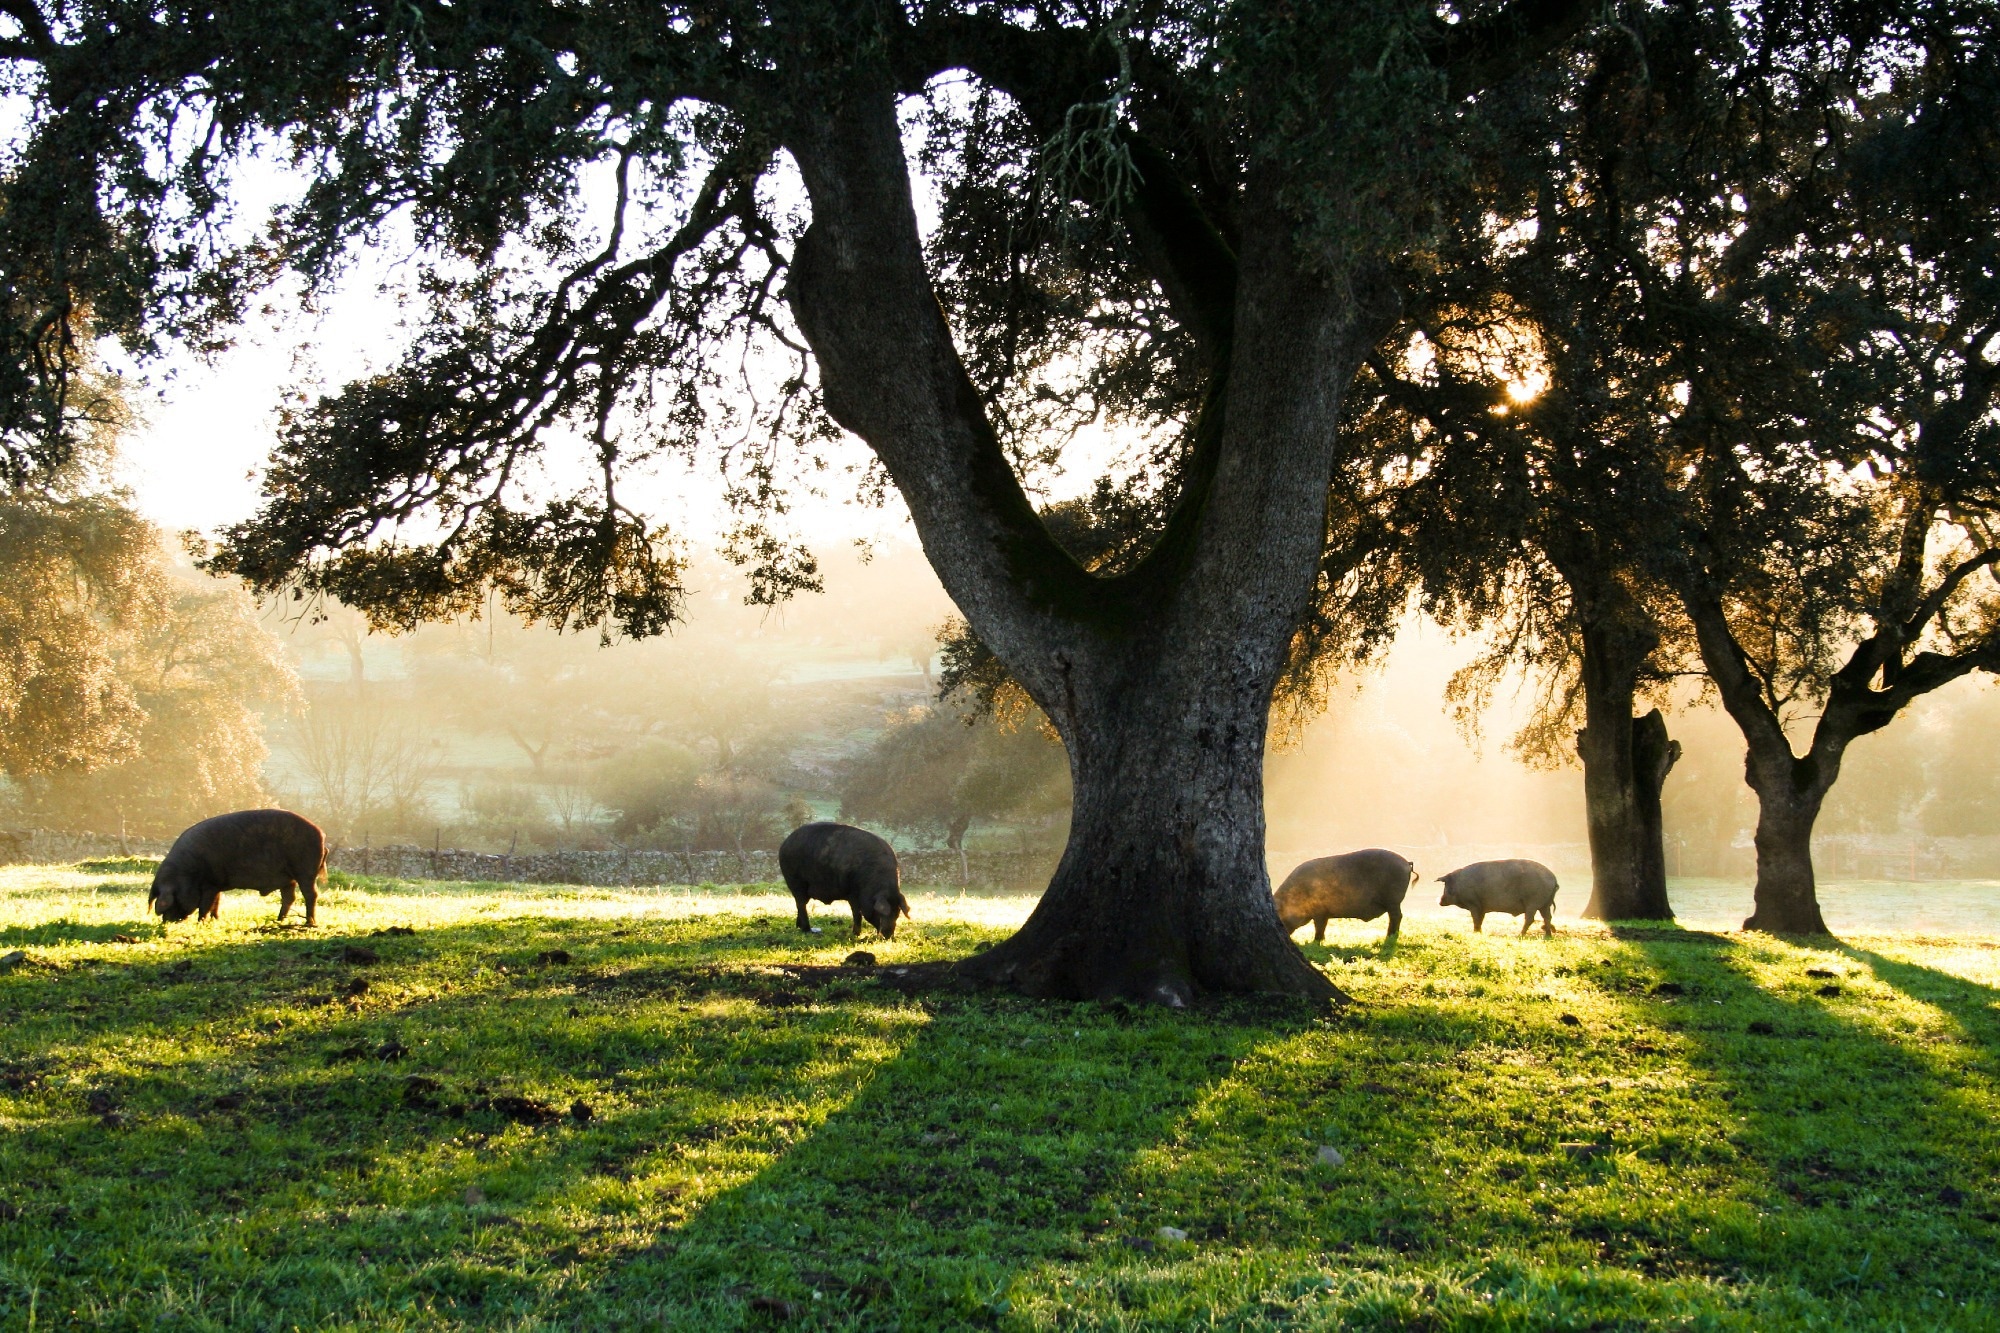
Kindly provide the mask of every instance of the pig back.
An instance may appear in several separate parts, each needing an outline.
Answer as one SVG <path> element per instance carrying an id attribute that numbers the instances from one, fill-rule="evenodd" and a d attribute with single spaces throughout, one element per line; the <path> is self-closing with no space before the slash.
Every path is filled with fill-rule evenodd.
<path id="1" fill-rule="evenodd" d="M 801 826 L 786 837 L 779 848 L 779 869 L 787 882 L 826 902 L 834 899 L 830 895 L 857 900 L 884 891 L 899 891 L 899 865 L 893 849 L 885 840 L 865 830 L 834 822 L 817 822 Z"/>
<path id="2" fill-rule="evenodd" d="M 1452 873 L 1452 889 L 1461 906 L 1516 915 L 1538 911 L 1553 904 L 1558 887 L 1555 874 L 1540 863 L 1523 858 L 1474 863 Z"/>
<path id="3" fill-rule="evenodd" d="M 323 865 L 325 846 L 321 829 L 303 817 L 285 810 L 267 809 L 234 812 L 202 820 L 181 833 L 163 859 L 161 869 L 179 872 L 193 881 L 219 889 L 275 890 L 295 882 L 303 887 L 314 883 Z"/>
<path id="4" fill-rule="evenodd" d="M 1277 889 L 1273 898 L 1282 921 L 1300 922 L 1320 917 L 1370 919 L 1401 905 L 1412 880 L 1413 866 L 1406 858 L 1385 849 L 1373 848 L 1306 861 L 1294 870 Z"/>

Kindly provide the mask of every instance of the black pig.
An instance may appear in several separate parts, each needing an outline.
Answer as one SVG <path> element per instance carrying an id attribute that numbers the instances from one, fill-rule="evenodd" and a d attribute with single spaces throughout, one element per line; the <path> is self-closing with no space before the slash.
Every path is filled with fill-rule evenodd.
<path id="1" fill-rule="evenodd" d="M 1405 895 L 1417 876 L 1413 865 L 1401 855 L 1382 849 L 1369 849 L 1307 861 L 1297 867 L 1273 893 L 1281 925 L 1289 933 L 1308 921 L 1314 923 L 1314 942 L 1322 942 L 1328 918 L 1371 920 L 1387 912 L 1389 939 L 1398 935 Z"/>
<path id="2" fill-rule="evenodd" d="M 1480 932 L 1484 916 L 1491 911 L 1523 916 L 1521 935 L 1525 935 L 1539 912 L 1546 935 L 1553 935 L 1552 907 L 1558 888 L 1556 877 L 1546 866 L 1530 860 L 1516 859 L 1473 863 L 1439 878 L 1444 887 L 1440 906 L 1459 906 L 1471 912 L 1475 933 Z"/>
<path id="3" fill-rule="evenodd" d="M 798 929 L 814 934 L 807 911 L 808 900 L 823 902 L 849 901 L 852 912 L 854 936 L 858 938 L 864 918 L 873 924 L 884 938 L 893 938 L 899 916 L 909 917 L 908 904 L 900 890 L 900 871 L 895 852 L 885 840 L 865 830 L 833 822 L 815 822 L 799 827 L 786 837 L 779 849 L 780 871 L 796 902 Z"/>
<path id="4" fill-rule="evenodd" d="M 198 911 L 200 920 L 218 916 L 220 892 L 235 888 L 282 892 L 278 919 L 286 918 L 298 893 L 303 895 L 307 926 L 315 925 L 316 887 L 325 862 L 325 837 L 311 821 L 286 810 L 264 809 L 223 814 L 196 823 L 178 837 L 158 867 L 148 901 L 163 919 L 177 922 Z"/>

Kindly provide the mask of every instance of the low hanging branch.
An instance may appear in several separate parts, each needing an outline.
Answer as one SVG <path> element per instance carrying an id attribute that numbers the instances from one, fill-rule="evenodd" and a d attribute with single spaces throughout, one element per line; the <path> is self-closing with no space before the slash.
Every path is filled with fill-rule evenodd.
<path id="1" fill-rule="evenodd" d="M 681 615 L 683 563 L 660 530 L 617 500 L 616 477 L 629 459 L 612 423 L 624 400 L 665 369 L 679 369 L 685 386 L 704 383 L 700 344 L 714 322 L 765 320 L 770 279 L 748 286 L 736 278 L 753 249 L 773 272 L 781 267 L 774 233 L 754 194 L 770 151 L 739 140 L 706 174 L 679 229 L 650 253 L 617 264 L 629 206 L 630 151 L 619 151 L 616 196 L 606 244 L 515 318 L 476 279 L 464 292 L 480 318 L 434 321 L 403 368 L 324 399 L 286 428 L 264 484 L 269 502 L 255 519 L 229 528 L 205 567 L 242 578 L 258 593 L 336 597 L 386 628 L 407 629 L 429 618 L 477 612 L 489 586 L 513 613 L 565 629 L 592 625 L 636 637 L 659 634 Z M 564 422 L 586 422 L 597 458 L 598 493 L 563 496 L 523 509 L 522 473 Z M 449 525 L 428 541 L 411 534 L 442 520 Z"/>

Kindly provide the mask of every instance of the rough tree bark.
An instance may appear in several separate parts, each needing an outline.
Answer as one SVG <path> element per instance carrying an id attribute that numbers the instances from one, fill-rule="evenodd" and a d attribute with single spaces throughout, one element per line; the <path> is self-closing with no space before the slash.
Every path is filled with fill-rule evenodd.
<path id="1" fill-rule="evenodd" d="M 1584 770 L 1586 809 L 1592 864 L 1592 893 L 1582 915 L 1599 920 L 1670 920 L 1673 916 L 1666 889 L 1661 792 L 1666 776 L 1681 752 L 1678 743 L 1668 740 L 1664 720 L 1656 709 L 1639 719 L 1632 714 L 1640 675 L 1659 638 L 1648 626 L 1616 619 L 1590 620 L 1582 626 L 1583 651 L 1581 666 L 1586 725 L 1576 736 Z"/>
<path id="2" fill-rule="evenodd" d="M 1753 747 L 1746 759 L 1746 778 L 1758 797 L 1759 813 L 1754 837 L 1757 869 L 1753 914 L 1744 922 L 1744 929 L 1793 934 L 1829 934 L 1818 904 L 1811 841 L 1816 820 L 1838 767 L 1828 774 L 1811 758 L 1795 758 L 1787 744 L 1781 753 L 1767 743 Z"/>
<path id="3" fill-rule="evenodd" d="M 1753 911 L 1743 928 L 1777 933 L 1828 934 L 1818 906 L 1810 846 L 1812 829 L 1825 795 L 1838 771 L 1846 740 L 1837 734 L 1846 729 L 1823 716 L 1811 751 L 1804 759 L 1795 755 L 1781 719 L 1731 631 L 1720 600 L 1695 589 L 1683 589 L 1683 602 L 1689 612 L 1708 674 L 1746 741 L 1746 780 L 1758 797 L 1759 813 L 1755 837 L 1757 867 Z"/>
<path id="4" fill-rule="evenodd" d="M 1665 781 L 1683 752 L 1680 742 L 1669 737 L 1664 716 L 1656 708 L 1634 720 L 1634 768 L 1638 802 L 1638 882 L 1660 885 L 1659 905 L 1667 919 L 1672 915 L 1665 891 L 1667 869 L 1664 851 L 1664 818 L 1662 795 Z"/>
<path id="5" fill-rule="evenodd" d="M 1227 307 L 1202 310 L 1200 323 L 1230 332 L 1213 350 L 1216 374 L 1177 506 L 1153 552 L 1135 569 L 1112 578 L 1087 574 L 1049 537 L 1014 475 L 958 355 L 926 274 L 889 85 L 850 85 L 828 113 L 790 138 L 814 212 L 795 254 L 787 296 L 817 360 L 828 410 L 874 449 L 907 502 L 927 556 L 968 621 L 1050 717 L 1068 750 L 1075 796 L 1069 845 L 1038 908 L 1017 936 L 960 966 L 969 978 L 1045 996 L 1185 1004 L 1198 990 L 1273 991 L 1328 998 L 1339 994 L 1278 927 L 1263 859 L 1262 767 L 1269 701 L 1321 561 L 1341 395 L 1355 366 L 1393 313 L 1361 274 L 1336 283 L 1309 275 L 1273 182 L 1252 182 L 1243 206 L 1240 256 L 1211 234 L 1168 231 L 1163 246 L 1217 262 L 1206 289 L 1226 292 Z"/>

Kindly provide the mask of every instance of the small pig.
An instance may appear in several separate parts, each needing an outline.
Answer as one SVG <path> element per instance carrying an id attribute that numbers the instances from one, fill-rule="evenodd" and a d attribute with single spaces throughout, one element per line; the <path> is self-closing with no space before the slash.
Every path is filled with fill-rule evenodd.
<path id="1" fill-rule="evenodd" d="M 858 939 L 864 917 L 886 938 L 893 938 L 899 916 L 909 917 L 909 907 L 900 889 L 900 869 L 895 853 L 885 840 L 865 830 L 832 822 L 814 822 L 799 827 L 786 837 L 778 850 L 780 871 L 796 902 L 798 929 L 814 934 L 807 911 L 808 900 L 823 902 L 849 901 L 853 916 L 853 934 Z"/>
<path id="2" fill-rule="evenodd" d="M 285 810 L 263 809 L 219 815 L 196 823 L 178 837 L 157 869 L 148 901 L 163 919 L 177 922 L 198 911 L 200 920 L 218 916 L 221 891 L 236 888 L 282 892 L 278 919 L 286 918 L 298 893 L 303 893 L 307 926 L 315 925 L 317 883 L 327 855 L 322 831 L 310 821 Z"/>
<path id="3" fill-rule="evenodd" d="M 1440 906 L 1465 908 L 1471 915 L 1475 933 L 1480 931 L 1484 916 L 1491 911 L 1523 916 L 1521 933 L 1524 937 L 1538 912 L 1542 917 L 1545 935 L 1553 936 L 1552 908 L 1558 887 L 1556 877 L 1547 867 L 1528 859 L 1477 862 L 1446 874 L 1437 881 L 1445 885 Z"/>
<path id="4" fill-rule="evenodd" d="M 1387 939 L 1399 933 L 1404 896 L 1417 877 L 1413 864 L 1403 857 L 1385 849 L 1368 849 L 1309 861 L 1298 866 L 1273 893 L 1281 924 L 1288 934 L 1309 920 L 1314 924 L 1314 943 L 1322 942 L 1328 918 L 1369 919 L 1388 913 Z"/>

